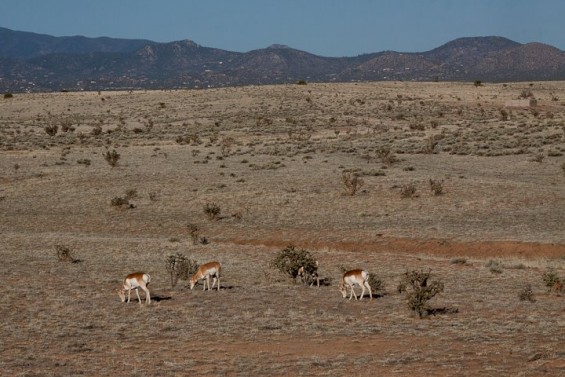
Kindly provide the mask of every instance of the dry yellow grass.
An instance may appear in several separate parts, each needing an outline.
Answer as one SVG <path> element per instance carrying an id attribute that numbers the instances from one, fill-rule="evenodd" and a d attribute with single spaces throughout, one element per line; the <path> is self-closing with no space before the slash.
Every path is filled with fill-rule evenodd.
<path id="1" fill-rule="evenodd" d="M 0 367 L 3 375 L 327 375 L 424 374 L 437 375 L 557 375 L 565 373 L 563 296 L 547 291 L 541 276 L 549 267 L 565 278 L 565 98 L 558 98 L 565 87 L 563 82 L 472 85 L 459 83 L 395 83 L 268 86 L 191 91 L 24 94 L 0 101 L 0 235 L 2 263 L 0 269 L 5 291 L 0 309 Z M 166 256 L 179 252 L 201 262 L 220 260 L 223 270 L 221 292 L 188 291 L 183 282 L 171 290 L 165 266 Z M 290 242 L 313 252 L 321 263 L 320 275 L 335 283 L 316 289 L 290 283 L 268 266 L 275 253 Z M 445 291 L 431 302 L 438 314 L 419 320 L 395 290 L 403 272 L 413 269 L 429 270 L 445 283 Z M 384 280 L 387 292 L 371 302 L 344 302 L 335 285 L 342 268 L 366 268 Z M 148 307 L 122 303 L 112 290 L 126 274 L 140 270 L 152 274 L 151 290 L 156 300 Z M 508 109 L 508 121 L 500 120 L 504 102 L 518 97 L 522 89 L 530 88 L 538 100 L 536 109 Z M 343 172 L 360 175 L 364 183 L 354 195 L 348 195 L 342 181 Z M 55 245 L 68 245 L 78 263 L 58 262 Z M 188 224 L 195 224 L 209 243 L 193 244 Z M 520 301 L 517 296 L 526 284 L 531 284 L 536 302 Z M 111 167 L 102 156 L 110 149 L 121 154 L 116 167 Z M 211 221 L 204 211 L 206 203 L 220 206 L 219 218 Z M 411 183 L 417 189 L 413 197 L 403 199 L 400 188 Z M 428 180 L 443 181 L 442 195 L 433 195 Z M 492 273 L 487 261 L 498 260 L 502 273 Z M 115 197 L 128 198 L 130 205 L 111 206 Z M 59 128 L 55 137 L 46 134 L 47 125 Z M 466 263 L 452 263 L 455 257 L 466 259 Z"/>

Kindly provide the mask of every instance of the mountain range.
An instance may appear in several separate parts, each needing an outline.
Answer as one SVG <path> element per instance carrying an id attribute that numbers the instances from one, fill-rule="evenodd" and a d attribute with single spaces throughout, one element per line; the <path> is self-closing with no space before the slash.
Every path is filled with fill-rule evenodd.
<path id="1" fill-rule="evenodd" d="M 0 28 L 0 92 L 80 90 L 201 88 L 284 83 L 292 83 L 302 80 L 308 82 L 338 82 L 395 80 L 426 81 L 481 81 L 485 82 L 565 80 L 565 51 L 540 43 L 523 44 L 498 36 L 459 38 L 426 52 L 412 53 L 389 51 L 365 54 L 354 57 L 323 57 L 281 45 L 273 45 L 266 48 L 242 53 L 202 46 L 190 40 L 161 43 L 140 39 L 90 38 L 79 36 L 59 37 Z"/>

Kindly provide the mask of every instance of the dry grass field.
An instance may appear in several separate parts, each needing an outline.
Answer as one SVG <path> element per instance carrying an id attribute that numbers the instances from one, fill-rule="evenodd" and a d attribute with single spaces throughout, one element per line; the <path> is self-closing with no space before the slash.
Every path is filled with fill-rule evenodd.
<path id="1" fill-rule="evenodd" d="M 549 272 L 565 280 L 565 82 L 490 84 L 389 82 L 385 83 L 316 84 L 178 91 L 24 94 L 0 97 L 0 274 L 3 288 L 0 310 L 0 375 L 5 376 L 187 376 L 342 376 L 347 375 L 514 376 L 565 375 L 565 293 L 556 286 L 552 293 L 542 278 Z M 164 262 L 169 255 L 181 253 L 201 263 L 217 259 L 223 266 L 221 291 L 203 291 L 201 284 L 191 291 L 184 280 L 172 288 Z M 290 244 L 309 250 L 319 261 L 324 285 L 318 288 L 292 282 L 270 265 L 276 253 Z M 431 271 L 433 279 L 443 282 L 445 290 L 430 301 L 430 314 L 421 319 L 408 308 L 405 295 L 396 291 L 403 273 L 414 270 Z M 385 285 L 371 300 L 347 301 L 337 291 L 342 269 L 363 268 L 376 274 Z M 143 270 L 151 275 L 152 305 L 123 304 L 113 290 L 128 273 Z M 504 103 L 532 93 L 538 105 L 531 108 L 505 108 Z M 56 245 L 66 246 L 78 262 L 58 261 Z M 105 159 L 115 151 L 118 156 L 114 167 Z M 218 209 L 215 218 L 204 211 L 206 206 Z"/>

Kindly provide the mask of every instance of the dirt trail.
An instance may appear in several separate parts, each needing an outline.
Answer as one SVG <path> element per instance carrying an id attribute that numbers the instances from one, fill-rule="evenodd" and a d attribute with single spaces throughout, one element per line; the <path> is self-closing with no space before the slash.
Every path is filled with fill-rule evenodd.
<path id="1" fill-rule="evenodd" d="M 565 245 L 553 244 L 532 243 L 509 241 L 465 242 L 434 239 L 423 240 L 416 239 L 391 238 L 387 237 L 375 242 L 354 242 L 342 241 L 315 242 L 298 238 L 292 241 L 279 239 L 228 239 L 219 242 L 228 242 L 240 245 L 257 245 L 269 247 L 283 247 L 291 243 L 307 248 L 316 249 L 327 248 L 348 251 L 389 252 L 414 254 L 414 253 L 434 255 L 446 257 L 466 256 L 476 258 L 510 258 L 514 257 L 530 259 L 565 257 Z"/>

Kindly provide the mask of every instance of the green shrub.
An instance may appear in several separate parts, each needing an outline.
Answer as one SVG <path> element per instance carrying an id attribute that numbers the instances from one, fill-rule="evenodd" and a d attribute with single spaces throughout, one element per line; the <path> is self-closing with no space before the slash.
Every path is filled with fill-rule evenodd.
<path id="1" fill-rule="evenodd" d="M 317 270 L 316 261 L 310 252 L 304 249 L 298 249 L 292 245 L 288 245 L 287 247 L 277 253 L 271 264 L 272 267 L 278 270 L 282 273 L 294 279 L 298 276 L 298 271 L 303 266 L 306 272 L 310 273 Z"/>
<path id="2" fill-rule="evenodd" d="M 414 270 L 405 272 L 399 284 L 397 289 L 399 293 L 406 293 L 406 299 L 408 307 L 422 318 L 431 311 L 428 301 L 444 290 L 444 284 L 440 281 L 430 281 L 431 275 L 431 271 L 426 272 Z"/>

